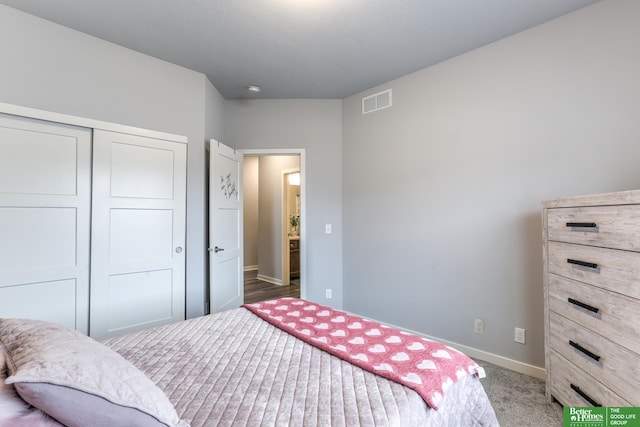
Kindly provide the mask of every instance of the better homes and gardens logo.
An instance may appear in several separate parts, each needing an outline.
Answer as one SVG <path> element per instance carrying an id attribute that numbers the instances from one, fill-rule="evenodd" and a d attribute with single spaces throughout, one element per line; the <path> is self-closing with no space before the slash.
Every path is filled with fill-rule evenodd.
<path id="1" fill-rule="evenodd" d="M 634 427 L 640 427 L 640 407 L 565 407 L 563 411 L 563 427 L 611 427 L 615 426 Z"/>

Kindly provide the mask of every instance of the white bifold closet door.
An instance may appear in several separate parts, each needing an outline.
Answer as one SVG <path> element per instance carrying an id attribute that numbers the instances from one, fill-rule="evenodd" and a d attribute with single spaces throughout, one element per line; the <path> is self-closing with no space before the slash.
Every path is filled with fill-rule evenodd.
<path id="1" fill-rule="evenodd" d="M 97 339 L 184 319 L 185 314 L 185 226 L 186 204 L 186 144 L 99 130 L 95 130 L 93 137 L 93 172 L 92 195 L 90 334 Z"/>
<path id="2" fill-rule="evenodd" d="M 0 114 L 0 317 L 14 317 L 31 318 L 56 322 L 88 334 L 89 318 L 90 214 L 91 130 L 72 126 Z"/>

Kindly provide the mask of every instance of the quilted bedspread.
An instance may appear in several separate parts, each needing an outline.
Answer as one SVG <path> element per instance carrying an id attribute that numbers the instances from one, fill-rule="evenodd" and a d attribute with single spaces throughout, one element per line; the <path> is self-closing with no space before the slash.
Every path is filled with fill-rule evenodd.
<path id="1" fill-rule="evenodd" d="M 369 371 L 402 384 L 416 391 L 431 408 L 437 409 L 443 398 L 445 391 L 458 380 L 470 374 L 475 374 L 484 377 L 484 372 L 474 361 L 464 354 L 446 345 L 357 316 L 309 301 L 288 297 L 243 305 L 248 309 L 268 322 L 306 342 Z"/>
<path id="2" fill-rule="evenodd" d="M 162 389 L 173 404 L 180 418 L 190 423 L 192 427 L 207 426 L 492 426 L 498 425 L 493 409 L 477 376 L 466 376 L 448 389 L 438 411 L 431 410 L 416 392 L 407 387 L 367 371 L 304 342 L 263 320 L 244 308 L 239 308 L 108 339 L 104 342 L 138 367 Z"/>

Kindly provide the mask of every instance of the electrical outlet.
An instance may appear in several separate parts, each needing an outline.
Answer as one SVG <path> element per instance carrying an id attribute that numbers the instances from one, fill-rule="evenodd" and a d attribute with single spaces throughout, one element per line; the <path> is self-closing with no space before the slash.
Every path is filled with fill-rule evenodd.
<path id="1" fill-rule="evenodd" d="M 482 320 L 480 319 L 475 319 L 474 322 L 474 332 L 478 334 L 483 334 L 484 330 L 484 324 Z"/>
<path id="2" fill-rule="evenodd" d="M 526 340 L 526 331 L 525 329 L 516 327 L 515 330 L 514 340 L 518 343 L 525 344 Z"/>
<path id="3" fill-rule="evenodd" d="M 332 290 L 330 289 L 326 289 L 325 294 L 326 299 L 331 299 L 332 297 Z"/>

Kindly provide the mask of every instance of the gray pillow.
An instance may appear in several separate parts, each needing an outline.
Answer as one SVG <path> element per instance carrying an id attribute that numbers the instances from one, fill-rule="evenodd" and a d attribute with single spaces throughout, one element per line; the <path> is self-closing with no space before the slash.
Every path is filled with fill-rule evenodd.
<path id="1" fill-rule="evenodd" d="M 0 342 L 7 354 L 7 368 L 10 375 L 6 380 L 6 384 L 13 384 L 23 399 L 67 426 L 114 426 L 119 425 L 161 427 L 189 426 L 180 420 L 173 406 L 161 390 L 139 370 L 117 353 L 100 343 L 80 333 L 54 323 L 27 319 L 0 319 Z"/>
<path id="2" fill-rule="evenodd" d="M 25 401 L 18 395 L 13 385 L 4 383 L 7 376 L 5 349 L 0 344 L 0 427 L 30 426 L 33 427 L 63 427 L 62 425 Z"/>

